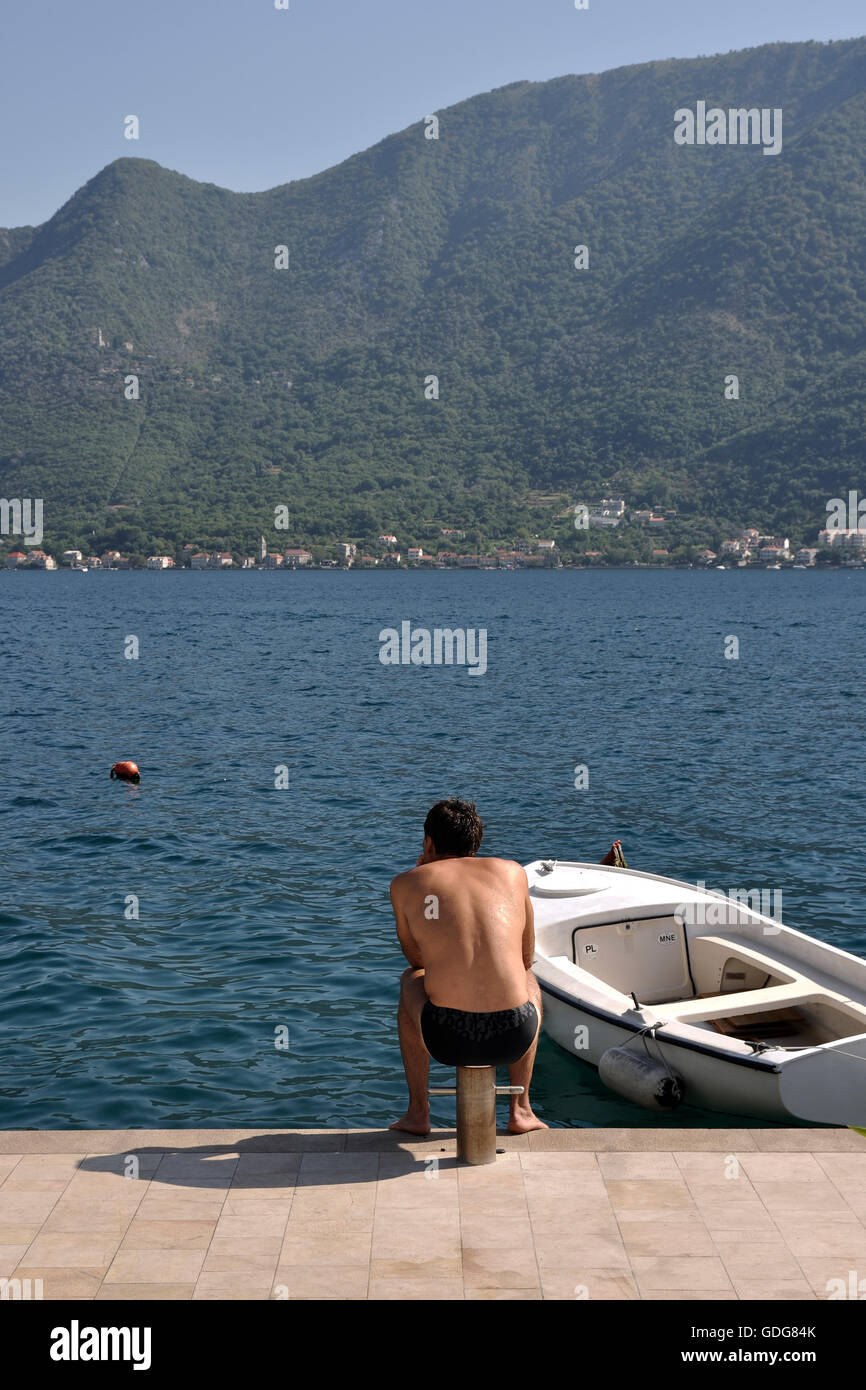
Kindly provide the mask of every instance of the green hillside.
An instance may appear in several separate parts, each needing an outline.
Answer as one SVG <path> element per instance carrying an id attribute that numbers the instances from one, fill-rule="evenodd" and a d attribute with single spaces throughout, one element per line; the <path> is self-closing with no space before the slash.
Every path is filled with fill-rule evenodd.
<path id="1" fill-rule="evenodd" d="M 665 506 L 715 526 L 751 523 L 806 538 L 822 523 L 827 498 L 866 484 L 862 422 L 866 359 L 866 38 L 830 44 L 791 44 L 506 87 L 440 112 L 440 139 L 425 140 L 424 120 L 321 175 L 255 195 L 234 194 L 138 159 L 120 159 L 100 172 L 42 227 L 0 231 L 0 485 L 4 496 L 44 497 L 48 542 L 139 551 L 196 541 L 250 550 L 260 532 L 274 540 L 274 506 L 291 510 L 284 544 L 374 536 L 383 529 L 420 540 L 447 525 L 497 537 L 568 527 L 537 494 L 562 494 L 575 501 L 615 491 L 635 506 Z M 702 101 L 721 107 L 783 108 L 784 150 L 769 158 L 756 146 L 678 146 L 673 139 L 675 109 Z M 725 377 L 739 376 L 740 400 L 724 400 Z M 140 400 L 124 400 L 124 378 L 140 378 Z M 576 245 L 589 246 L 589 269 L 574 269 Z M 278 245 L 289 247 L 289 270 L 273 268 Z M 438 375 L 440 399 L 425 400 L 424 382 Z"/>

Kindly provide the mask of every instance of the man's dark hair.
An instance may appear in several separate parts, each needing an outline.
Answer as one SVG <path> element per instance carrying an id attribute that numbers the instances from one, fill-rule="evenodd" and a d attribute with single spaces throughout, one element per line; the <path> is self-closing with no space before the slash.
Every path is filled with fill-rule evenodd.
<path id="1" fill-rule="evenodd" d="M 470 856 L 477 854 L 483 835 L 483 827 L 474 803 L 456 798 L 438 801 L 429 811 L 424 823 L 424 834 L 432 839 L 436 852 L 441 855 Z"/>

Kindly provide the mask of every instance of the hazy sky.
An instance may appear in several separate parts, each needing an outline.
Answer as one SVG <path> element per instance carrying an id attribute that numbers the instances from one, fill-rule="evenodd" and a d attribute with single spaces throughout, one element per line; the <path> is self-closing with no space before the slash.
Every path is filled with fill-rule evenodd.
<path id="1" fill-rule="evenodd" d="M 42 222 L 99 169 L 119 156 L 139 155 L 202 180 L 238 190 L 259 190 L 318 172 L 428 114 L 470 96 L 521 79 L 539 80 L 664 58 L 716 53 L 776 41 L 848 39 L 866 31 L 864 0 L 589 0 L 589 10 L 576 11 L 573 0 L 289 0 L 289 10 L 276 10 L 274 0 L 52 0 L 9 0 L 0 23 L 4 76 L 0 97 L 0 226 Z M 122 119 L 132 113 L 141 119 L 141 139 L 124 140 Z"/>

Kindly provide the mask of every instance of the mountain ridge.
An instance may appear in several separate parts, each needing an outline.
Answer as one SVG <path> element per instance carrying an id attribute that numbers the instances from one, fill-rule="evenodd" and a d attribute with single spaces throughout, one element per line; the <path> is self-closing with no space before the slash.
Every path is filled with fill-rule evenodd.
<path id="1" fill-rule="evenodd" d="M 423 120 L 315 175 L 258 193 L 236 193 L 134 157 L 111 161 L 38 228 L 0 229 L 0 484 L 5 495 L 45 496 L 47 530 L 60 541 L 117 535 L 106 508 L 123 506 L 133 546 L 230 535 L 243 547 L 271 528 L 274 506 L 289 504 L 295 539 L 401 528 L 416 537 L 424 517 L 498 536 L 529 531 L 547 518 L 526 505 L 527 494 L 558 488 L 570 498 L 628 488 L 630 503 L 678 505 L 705 528 L 751 519 L 805 533 L 820 524 L 821 500 L 858 484 L 864 449 L 851 425 L 860 409 L 866 332 L 866 277 L 857 254 L 866 232 L 866 38 L 828 43 L 772 45 L 716 57 L 671 59 L 541 83 L 515 82 L 439 111 L 439 141 L 424 140 Z M 783 152 L 768 160 L 759 149 L 677 149 L 672 139 L 674 110 L 699 99 L 737 106 L 781 105 L 785 112 Z M 834 402 L 825 437 L 845 442 L 844 457 L 799 458 L 800 443 L 813 438 L 806 400 Z M 723 382 L 732 373 L 742 377 L 740 401 L 724 401 Z M 140 400 L 124 401 L 122 383 L 130 373 L 140 378 Z M 778 457 L 763 482 L 757 440 Z M 591 248 L 587 272 L 571 265 L 576 244 Z M 289 246 L 289 271 L 273 270 L 274 247 Z M 424 382 L 440 377 L 439 400 L 424 400 Z"/>

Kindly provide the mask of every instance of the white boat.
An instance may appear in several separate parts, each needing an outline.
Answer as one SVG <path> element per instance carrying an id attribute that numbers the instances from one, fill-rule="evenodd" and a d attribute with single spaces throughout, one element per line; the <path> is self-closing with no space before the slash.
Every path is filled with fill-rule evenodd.
<path id="1" fill-rule="evenodd" d="M 747 1116 L 838 1125 L 866 1125 L 866 961 L 787 926 L 758 909 L 770 906 L 756 891 L 727 895 L 672 879 L 626 869 L 576 862 L 538 861 L 526 866 L 537 931 L 534 970 L 542 989 L 544 1030 L 567 1052 L 598 1067 L 602 1079 L 616 1091 L 652 1109 L 672 1109 L 681 1099 L 697 1107 Z"/>

